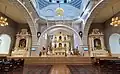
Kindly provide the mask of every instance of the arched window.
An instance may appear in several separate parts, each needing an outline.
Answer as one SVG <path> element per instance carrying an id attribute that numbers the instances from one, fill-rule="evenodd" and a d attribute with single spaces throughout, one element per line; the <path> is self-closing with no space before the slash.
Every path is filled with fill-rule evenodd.
<path id="1" fill-rule="evenodd" d="M 120 54 L 120 34 L 115 33 L 113 34 L 109 37 L 109 43 L 112 55 L 113 54 Z"/>
<path id="2" fill-rule="evenodd" d="M 6 34 L 2 34 L 1 36 L 0 34 L 0 54 L 8 54 L 9 52 L 11 41 L 11 37 L 10 36 Z"/>

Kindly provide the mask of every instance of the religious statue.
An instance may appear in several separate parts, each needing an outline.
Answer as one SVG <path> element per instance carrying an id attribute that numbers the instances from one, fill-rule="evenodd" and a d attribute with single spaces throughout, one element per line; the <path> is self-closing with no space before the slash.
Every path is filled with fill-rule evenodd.
<path id="1" fill-rule="evenodd" d="M 97 49 L 101 49 L 101 44 L 100 39 L 95 39 L 94 42 L 94 47 Z"/>
<path id="2" fill-rule="evenodd" d="M 83 34 L 81 30 L 79 33 L 79 34 L 82 39 Z"/>
<path id="3" fill-rule="evenodd" d="M 54 47 L 55 48 L 58 46 L 55 44 Z"/>
<path id="4" fill-rule="evenodd" d="M 21 39 L 19 43 L 19 47 L 22 48 L 26 47 L 26 40 L 25 39 Z"/>
<path id="5" fill-rule="evenodd" d="M 59 47 L 62 47 L 62 43 L 59 43 Z"/>
<path id="6" fill-rule="evenodd" d="M 57 39 L 57 37 L 55 37 L 55 42 Z"/>
<path id="7" fill-rule="evenodd" d="M 50 50 L 51 51 L 49 46 L 48 45 L 47 53 L 50 54 Z"/>
<path id="8" fill-rule="evenodd" d="M 45 47 L 42 47 L 42 50 L 45 50 Z"/>
<path id="9" fill-rule="evenodd" d="M 93 32 L 91 33 L 96 34 L 100 34 L 99 29 L 93 29 Z"/>
<path id="10" fill-rule="evenodd" d="M 64 44 L 65 49 L 66 48 L 66 44 Z"/>
<path id="11" fill-rule="evenodd" d="M 64 40 L 66 40 L 66 37 L 64 37 Z"/>
<path id="12" fill-rule="evenodd" d="M 39 38 L 41 36 L 41 32 L 37 32 L 37 37 Z"/>
<path id="13" fill-rule="evenodd" d="M 62 36 L 59 36 L 59 40 L 61 41 L 62 40 Z"/>

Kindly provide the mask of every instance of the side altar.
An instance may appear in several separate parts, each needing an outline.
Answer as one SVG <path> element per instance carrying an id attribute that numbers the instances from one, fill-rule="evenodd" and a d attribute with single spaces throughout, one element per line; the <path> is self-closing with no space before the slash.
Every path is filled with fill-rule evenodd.
<path id="1" fill-rule="evenodd" d="M 14 49 L 11 54 L 11 56 L 16 56 L 14 57 L 18 56 L 21 57 L 19 56 L 24 57 L 29 56 L 31 44 L 31 36 L 28 32 L 27 29 L 22 29 L 21 32 L 16 34 L 16 41 Z"/>
<path id="2" fill-rule="evenodd" d="M 93 29 L 92 33 L 90 34 L 89 35 L 89 48 L 90 56 L 93 57 L 104 57 L 109 56 L 109 54 L 107 50 L 105 50 L 104 38 L 104 34 L 103 33 L 98 30 L 100 29 Z"/>

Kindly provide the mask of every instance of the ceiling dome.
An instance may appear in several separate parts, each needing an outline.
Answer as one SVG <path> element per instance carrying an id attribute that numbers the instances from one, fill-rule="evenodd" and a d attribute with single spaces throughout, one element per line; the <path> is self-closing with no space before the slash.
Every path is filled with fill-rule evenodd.
<path id="1" fill-rule="evenodd" d="M 68 3 L 72 1 L 73 0 L 45 0 L 52 3 Z"/>

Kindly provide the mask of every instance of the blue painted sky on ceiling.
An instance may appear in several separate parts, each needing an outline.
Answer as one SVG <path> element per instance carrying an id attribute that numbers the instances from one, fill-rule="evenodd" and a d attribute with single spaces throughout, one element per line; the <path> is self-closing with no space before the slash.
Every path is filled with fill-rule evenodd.
<path id="1" fill-rule="evenodd" d="M 61 19 L 68 20 L 72 20 L 74 18 L 79 16 L 80 14 L 80 10 L 70 5 L 66 4 L 60 4 L 60 8 L 63 8 L 64 10 L 63 16 L 57 16 L 56 11 L 56 10 L 59 6 L 59 4 L 52 4 L 48 6 L 40 10 L 39 9 L 39 14 L 45 17 L 49 20 L 54 20 L 54 19 L 58 20 L 56 19 L 61 20 L 59 19 L 63 20 Z"/>
<path id="2" fill-rule="evenodd" d="M 68 3 L 74 0 L 45 0 L 52 3 L 58 3 L 56 2 L 63 3 Z"/>
<path id="3" fill-rule="evenodd" d="M 83 9 L 82 4 L 82 0 L 67 0 L 67 2 L 64 2 L 64 0 L 51 0 L 53 2 L 50 2 L 50 0 L 39 0 L 35 0 L 36 4 L 35 2 L 36 6 L 35 5 L 36 9 L 36 10 L 39 16 L 45 19 L 50 20 L 72 20 L 78 18 L 78 15 L 79 17 L 82 11 L 81 10 Z M 62 8 L 64 11 L 64 16 L 57 16 L 56 14 L 56 10 L 58 7 Z M 58 3 L 54 1 L 56 1 L 61 1 Z"/>
<path id="4" fill-rule="evenodd" d="M 40 10 L 41 9 L 51 4 L 53 4 L 57 3 L 57 1 L 59 1 L 59 3 L 62 3 L 69 4 L 79 9 L 80 9 L 80 8 L 82 1 L 83 0 L 66 0 L 66 2 L 64 2 L 64 0 L 50 0 L 53 2 L 51 2 L 48 0 L 36 0 L 36 2 L 38 2 Z"/>

